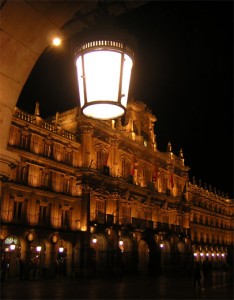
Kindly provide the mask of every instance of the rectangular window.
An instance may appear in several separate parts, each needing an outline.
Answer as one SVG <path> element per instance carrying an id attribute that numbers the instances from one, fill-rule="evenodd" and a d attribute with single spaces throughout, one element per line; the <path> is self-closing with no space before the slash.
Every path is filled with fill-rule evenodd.
<path id="1" fill-rule="evenodd" d="M 44 223 L 47 221 L 47 206 L 40 206 L 39 215 L 39 222 Z"/>
<path id="2" fill-rule="evenodd" d="M 106 219 L 105 210 L 105 201 L 100 200 L 96 200 L 96 218 L 98 222 L 98 223 L 103 224 L 105 223 L 105 217 Z"/>
<path id="3" fill-rule="evenodd" d="M 130 165 L 124 158 L 121 162 L 122 166 L 122 170 L 121 177 L 126 179 L 127 178 L 129 177 L 130 173 Z"/>
<path id="4" fill-rule="evenodd" d="M 142 171 L 143 179 L 145 183 L 147 183 L 151 181 L 150 178 L 150 172 L 149 171 L 145 166 Z"/>
<path id="5" fill-rule="evenodd" d="M 97 163 L 96 163 L 98 171 L 99 170 L 103 170 L 103 168 L 105 160 L 105 153 L 103 151 L 99 150 L 97 152 Z"/>
<path id="6" fill-rule="evenodd" d="M 20 147 L 25 149 L 29 149 L 30 143 L 30 135 L 27 133 L 23 133 L 21 134 L 20 143 Z"/>
<path id="7" fill-rule="evenodd" d="M 71 184 L 71 179 L 69 178 L 64 178 L 64 188 L 63 189 L 65 194 L 70 194 Z"/>
<path id="8" fill-rule="evenodd" d="M 99 212 L 105 213 L 105 202 L 104 201 L 96 200 L 96 211 Z"/>
<path id="9" fill-rule="evenodd" d="M 72 165 L 73 157 L 73 152 L 71 151 L 67 151 L 65 154 L 65 162 L 70 165 Z"/>
<path id="10" fill-rule="evenodd" d="M 146 211 L 145 214 L 145 218 L 148 220 L 152 220 L 152 212 L 150 211 Z"/>
<path id="11" fill-rule="evenodd" d="M 122 205 L 122 210 L 121 223 L 124 224 L 130 224 L 131 222 L 131 207 L 126 205 L 124 205 L 123 207 Z"/>
<path id="12" fill-rule="evenodd" d="M 69 224 L 69 210 L 62 210 L 62 225 L 64 226 L 68 226 Z"/>
<path id="13" fill-rule="evenodd" d="M 17 220 L 20 220 L 22 212 L 22 202 L 14 202 L 14 209 L 13 218 Z"/>

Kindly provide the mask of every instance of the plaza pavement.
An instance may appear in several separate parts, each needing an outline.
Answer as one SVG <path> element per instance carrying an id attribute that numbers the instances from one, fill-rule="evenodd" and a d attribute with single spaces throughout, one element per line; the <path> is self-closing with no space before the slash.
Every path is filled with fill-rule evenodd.
<path id="1" fill-rule="evenodd" d="M 132 277 L 112 278 L 90 279 L 62 279 L 27 281 L 11 280 L 1 283 L 1 299 L 29 299 L 33 300 L 40 299 L 81 299 L 129 299 L 144 299 L 146 300 L 157 299 L 161 300 L 166 299 L 200 299 L 225 300 L 234 299 L 233 280 L 233 272 L 213 272 L 210 281 L 200 289 L 193 290 L 193 279 L 191 274 L 163 274 L 154 278 L 146 277 Z"/>

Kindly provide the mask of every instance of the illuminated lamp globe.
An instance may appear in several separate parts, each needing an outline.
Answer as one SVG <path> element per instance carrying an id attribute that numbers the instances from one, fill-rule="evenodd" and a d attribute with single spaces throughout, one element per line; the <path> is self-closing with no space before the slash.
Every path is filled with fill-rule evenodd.
<path id="1" fill-rule="evenodd" d="M 134 61 L 134 54 L 131 39 L 128 34 L 124 31 L 115 30 L 111 31 L 111 27 L 107 26 L 97 26 L 93 29 L 87 29 L 80 33 L 73 43 L 75 62 L 77 73 L 77 77 L 81 111 L 83 115 L 90 118 L 102 120 L 111 120 L 120 117 L 125 114 L 127 103 L 132 69 Z"/>

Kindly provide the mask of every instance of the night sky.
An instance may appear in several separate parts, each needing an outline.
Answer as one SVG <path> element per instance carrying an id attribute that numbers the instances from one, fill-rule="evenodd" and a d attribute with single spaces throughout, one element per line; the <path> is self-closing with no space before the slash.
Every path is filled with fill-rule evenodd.
<path id="1" fill-rule="evenodd" d="M 190 167 L 190 181 L 194 175 L 197 182 L 200 178 L 203 185 L 208 184 L 233 198 L 233 5 L 232 1 L 177 1 L 167 2 L 154 1 L 119 17 L 119 24 L 135 36 L 137 43 L 135 67 L 134 65 L 129 97 L 146 103 L 157 118 L 155 126 L 155 132 L 159 151 L 166 151 L 168 140 L 172 145 L 172 151 L 178 155 L 181 147 L 184 153 L 185 164 Z M 18 100 L 17 107 L 34 114 L 35 101 L 39 101 L 42 118 L 73 108 L 79 104 L 76 80 L 76 73 L 70 46 L 67 41 L 62 48 L 51 49 L 44 52 L 38 60 L 27 81 Z"/>

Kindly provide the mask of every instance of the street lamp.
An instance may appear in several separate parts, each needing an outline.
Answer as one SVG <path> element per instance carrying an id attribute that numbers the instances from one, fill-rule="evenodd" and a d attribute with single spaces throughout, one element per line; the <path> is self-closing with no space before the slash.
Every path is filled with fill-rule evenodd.
<path id="1" fill-rule="evenodd" d="M 115 119 L 121 116 L 125 113 L 127 104 L 129 88 L 134 57 L 134 53 L 132 49 L 132 38 L 126 33 L 110 26 L 110 19 L 105 15 L 99 23 L 95 24 L 95 28 L 89 28 L 78 34 L 73 40 L 73 48 L 76 67 L 81 109 L 82 112 L 85 116 L 96 119 L 105 120 Z"/>

